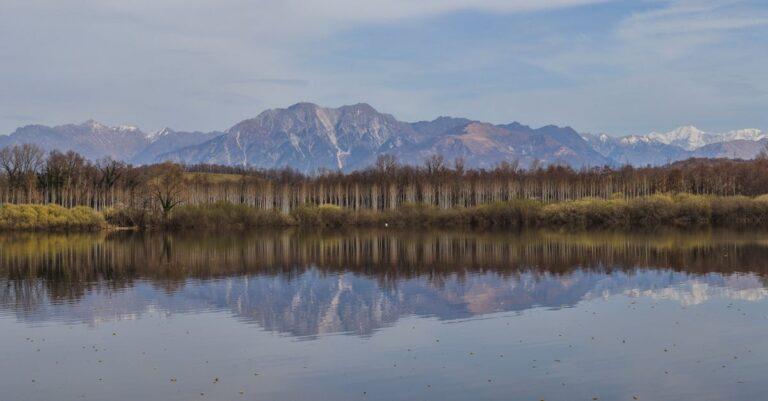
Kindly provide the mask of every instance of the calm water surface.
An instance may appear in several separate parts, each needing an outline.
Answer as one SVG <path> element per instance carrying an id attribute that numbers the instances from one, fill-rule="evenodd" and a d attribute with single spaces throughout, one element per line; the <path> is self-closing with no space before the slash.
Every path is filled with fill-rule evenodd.
<path id="1" fill-rule="evenodd" d="M 768 394 L 768 235 L 755 233 L 671 233 L 662 235 L 525 233 L 519 234 L 365 231 L 336 234 L 286 232 L 227 235 L 140 235 L 136 234 L 52 235 L 8 235 L 0 237 L 0 400 L 543 400 L 760 400 Z"/>

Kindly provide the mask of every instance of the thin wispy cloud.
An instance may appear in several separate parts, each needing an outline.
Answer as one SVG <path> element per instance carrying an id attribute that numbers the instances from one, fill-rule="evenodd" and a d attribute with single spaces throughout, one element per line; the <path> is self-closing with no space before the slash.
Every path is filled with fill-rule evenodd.
<path id="1" fill-rule="evenodd" d="M 747 7 L 739 7 L 741 3 L 734 1 L 706 1 L 702 2 L 682 1 L 674 1 L 660 9 L 634 14 L 622 23 L 619 30 L 619 34 L 626 39 L 633 39 L 651 36 L 667 36 L 732 31 L 768 25 L 768 12 Z"/>
<path id="2" fill-rule="evenodd" d="M 606 131 L 617 134 L 661 130 L 685 122 L 694 122 L 710 129 L 768 126 L 765 67 L 768 57 L 768 5 L 759 0 L 675 0 L 661 1 L 593 0 L 369 0 L 218 0 L 119 0 L 5 0 L 0 15 L 0 81 L 0 107 L 7 116 L 37 116 L 26 121 L 0 116 L 0 133 L 8 133 L 23 123 L 57 124 L 94 117 L 109 123 L 133 122 L 149 130 L 168 125 L 181 129 L 223 129 L 266 108 L 286 106 L 299 101 L 311 101 L 331 106 L 364 101 L 406 120 L 431 119 L 438 115 L 451 114 L 498 122 L 517 120 L 535 125 L 567 124 L 583 131 Z"/>

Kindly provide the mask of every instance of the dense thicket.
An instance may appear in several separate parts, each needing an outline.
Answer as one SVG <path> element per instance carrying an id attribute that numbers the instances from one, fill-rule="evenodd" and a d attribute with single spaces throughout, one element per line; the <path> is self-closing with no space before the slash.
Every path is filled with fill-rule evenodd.
<path id="1" fill-rule="evenodd" d="M 297 207 L 287 214 L 277 210 L 266 210 L 228 203 L 220 203 L 201 205 L 182 205 L 168 217 L 147 215 L 139 226 L 175 229 L 241 229 L 259 227 L 276 227 L 297 226 L 317 228 L 368 227 L 448 228 L 515 229 L 535 227 L 581 229 L 653 229 L 665 227 L 685 228 L 712 227 L 768 227 L 768 196 L 752 197 L 737 196 L 733 197 L 680 194 L 676 195 L 654 195 L 629 199 L 620 198 L 608 199 L 588 198 L 546 204 L 536 200 L 518 200 L 468 207 L 441 209 L 435 206 L 405 205 L 393 210 L 354 210 L 333 205 L 307 206 Z M 106 213 L 107 220 L 114 225 L 128 225 L 132 221 L 123 216 L 127 210 L 116 210 Z"/>
<path id="2" fill-rule="evenodd" d="M 105 222 L 104 217 L 93 209 L 81 206 L 67 208 L 57 205 L 19 205 L 5 204 L 0 207 L 0 229 L 5 230 L 96 230 L 101 228 Z"/>
<path id="3" fill-rule="evenodd" d="M 183 166 L 168 163 L 156 165 L 135 167 L 109 159 L 92 162 L 73 152 L 63 153 L 54 151 L 47 155 L 31 144 L 0 149 L 0 204 L 55 204 L 67 207 L 88 206 L 97 210 L 118 209 L 122 211 L 119 217 L 129 220 L 140 220 L 149 215 L 170 219 L 172 210 L 182 211 L 176 206 L 195 207 L 223 203 L 248 206 L 263 211 L 278 211 L 285 215 L 303 215 L 305 220 L 311 219 L 311 206 L 332 205 L 359 213 L 403 210 L 404 214 L 415 208 L 462 209 L 528 200 L 548 204 L 585 199 L 628 200 L 662 194 L 680 194 L 754 197 L 768 192 L 768 159 L 764 157 L 749 161 L 693 159 L 661 167 L 590 168 L 577 171 L 565 166 L 518 168 L 516 163 L 506 163 L 489 170 L 468 170 L 459 159 L 449 165 L 439 156 L 431 157 L 420 167 L 398 165 L 393 157 L 383 156 L 370 169 L 346 174 L 328 171 L 312 175 L 303 175 L 290 170 L 259 170 L 247 168 L 203 165 Z M 268 215 L 243 217 L 251 219 L 273 218 Z M 331 208 L 317 213 L 335 213 Z"/>

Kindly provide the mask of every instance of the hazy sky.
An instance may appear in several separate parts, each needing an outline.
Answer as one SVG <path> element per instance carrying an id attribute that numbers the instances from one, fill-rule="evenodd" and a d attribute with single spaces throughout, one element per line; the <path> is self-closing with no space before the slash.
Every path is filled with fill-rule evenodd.
<path id="1" fill-rule="evenodd" d="M 516 121 L 538 126 L 548 124 L 570 125 L 580 131 L 625 134 L 667 129 L 691 123 L 703 129 L 768 128 L 768 0 L 188 0 L 0 0 L 0 133 L 9 133 L 16 127 L 30 123 L 59 124 L 94 119 L 111 124 L 135 124 L 148 131 L 168 126 L 178 129 L 222 130 L 267 108 L 282 107 L 304 100 L 328 106 L 366 102 L 403 120 L 431 119 L 441 115 L 461 116 L 498 123 Z"/>

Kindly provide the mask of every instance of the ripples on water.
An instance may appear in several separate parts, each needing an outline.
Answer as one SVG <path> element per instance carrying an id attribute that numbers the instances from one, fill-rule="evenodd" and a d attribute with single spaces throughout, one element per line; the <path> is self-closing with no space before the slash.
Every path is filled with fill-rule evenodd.
<path id="1" fill-rule="evenodd" d="M 289 231 L 241 235 L 143 235 L 132 233 L 81 235 L 17 235 L 0 237 L 0 356 L 0 386 L 12 400 L 65 399 L 131 400 L 219 399 L 345 399 L 549 399 L 759 399 L 766 388 L 759 377 L 768 365 L 767 307 L 768 234 L 712 232 L 639 235 L 602 233 L 581 235 L 535 232 L 504 234 L 370 231 L 316 234 Z"/>

